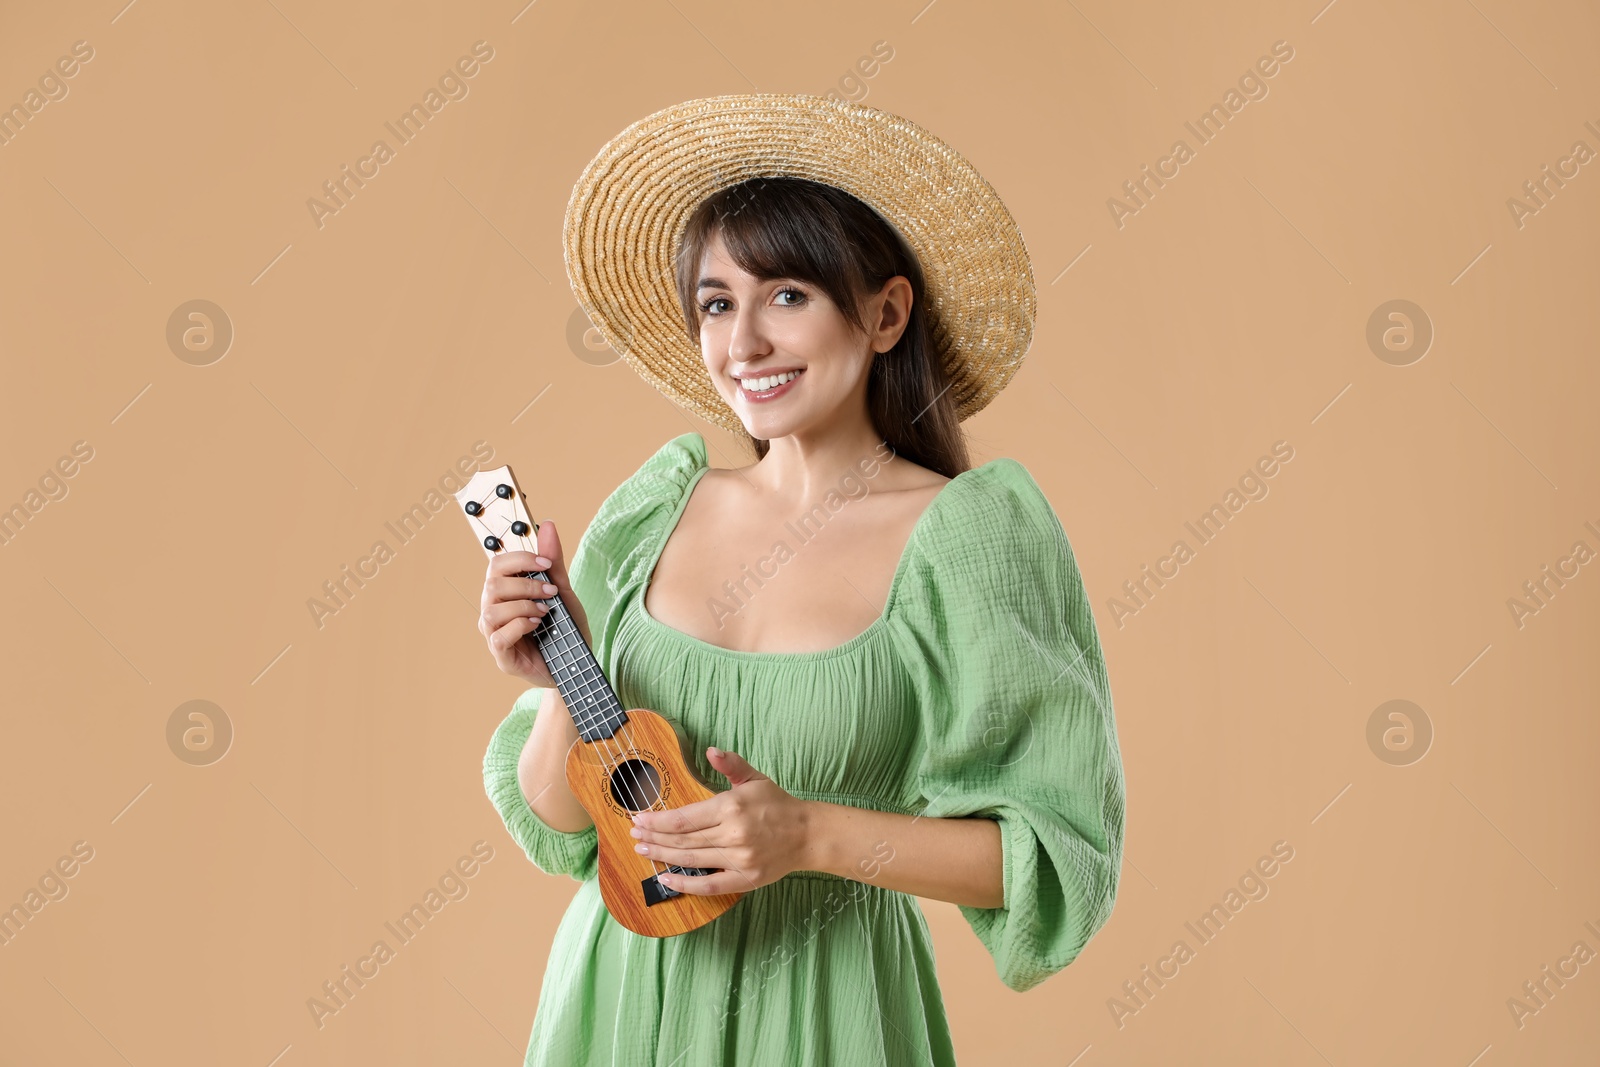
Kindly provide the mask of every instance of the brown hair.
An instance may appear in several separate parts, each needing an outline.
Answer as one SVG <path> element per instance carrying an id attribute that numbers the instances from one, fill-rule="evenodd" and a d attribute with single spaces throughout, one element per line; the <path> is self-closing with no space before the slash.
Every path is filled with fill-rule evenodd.
<path id="1" fill-rule="evenodd" d="M 948 378 L 934 348 L 926 312 L 924 279 L 919 260 L 893 226 L 867 204 L 837 187 L 796 177 L 752 178 L 717 192 L 699 204 L 686 224 L 676 266 L 677 291 L 691 342 L 699 344 L 697 285 L 700 262 L 714 237 L 720 234 L 729 255 L 745 271 L 759 279 L 791 278 L 817 286 L 839 307 L 854 330 L 864 335 L 863 301 L 896 274 L 908 279 L 914 296 L 906 327 L 893 349 L 875 356 L 868 373 L 867 406 L 874 428 L 898 455 L 952 478 L 971 466 Z M 769 442 L 746 435 L 758 460 L 767 454 Z"/>

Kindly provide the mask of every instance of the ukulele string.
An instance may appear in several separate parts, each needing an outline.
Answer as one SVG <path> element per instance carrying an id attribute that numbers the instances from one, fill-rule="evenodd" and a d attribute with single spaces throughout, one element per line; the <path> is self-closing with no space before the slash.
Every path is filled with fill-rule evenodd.
<path id="1" fill-rule="evenodd" d="M 603 738 L 601 748 L 601 764 L 612 775 L 619 773 L 624 766 L 623 753 L 613 747 L 611 738 Z M 642 800 L 648 800 L 648 808 L 653 808 L 659 799 L 658 795 L 653 798 L 644 789 L 637 773 L 632 767 L 627 767 L 626 772 L 632 779 L 634 796 Z M 584 709 L 581 713 L 585 719 L 580 725 L 586 729 L 595 725 L 595 714 L 592 709 Z M 536 541 L 530 549 L 528 545 L 529 538 L 525 535 L 511 534 L 523 543 L 523 549 L 538 555 Z M 503 548 L 506 539 L 495 534 L 479 516 L 468 516 L 477 520 L 488 534 L 496 536 Z M 545 615 L 548 628 L 547 633 L 554 629 L 558 620 L 549 616 L 554 612 Z M 629 748 L 637 749 L 628 733 L 624 722 L 622 732 Z M 658 862 L 652 858 L 646 857 L 655 874 L 659 875 Z M 570 613 L 566 612 L 558 597 L 553 597 L 567 619 L 571 621 Z M 486 511 L 483 502 L 479 502 L 480 515 Z M 559 651 L 570 652 L 569 648 L 560 648 Z M 576 634 L 575 621 L 572 628 Z"/>
<path id="2" fill-rule="evenodd" d="M 660 799 L 658 790 L 652 789 L 647 791 L 635 767 L 631 766 L 635 761 L 620 759 L 625 754 L 612 747 L 611 738 L 604 738 L 605 751 L 619 758 L 608 765 L 613 774 L 624 768 L 632 780 L 633 796 L 646 804 L 646 810 L 653 808 Z M 576 642 L 581 642 L 581 636 L 577 631 L 576 624 L 557 594 L 551 597 L 560 612 L 552 611 L 546 616 L 549 638 L 559 643 L 560 633 L 559 624 L 564 621 L 570 625 L 572 638 Z M 633 741 L 624 720 L 620 725 L 620 731 L 628 749 L 638 751 L 637 746 Z M 527 545 L 529 538 L 525 535 L 514 535 L 524 542 L 524 549 L 537 554 L 536 540 L 531 548 Z M 586 726 L 594 725 L 595 711 L 592 707 L 584 713 L 587 721 Z M 661 874 L 656 859 L 645 857 L 656 875 Z M 570 655 L 571 649 L 560 647 L 560 651 Z"/>

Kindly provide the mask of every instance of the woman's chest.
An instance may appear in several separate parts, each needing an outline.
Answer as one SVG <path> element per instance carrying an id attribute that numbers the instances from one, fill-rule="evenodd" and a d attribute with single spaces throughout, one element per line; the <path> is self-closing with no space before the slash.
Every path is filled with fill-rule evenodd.
<path id="1" fill-rule="evenodd" d="M 902 792 L 909 764 L 916 757 L 921 727 L 914 687 L 888 632 L 879 628 L 838 654 L 787 656 L 746 655 L 702 646 L 655 626 L 630 611 L 619 630 L 616 657 L 617 693 L 624 706 L 649 708 L 675 722 L 686 757 L 707 780 L 715 780 L 703 752 L 710 744 L 735 752 L 791 792 L 853 794 L 892 803 Z"/>
<path id="2" fill-rule="evenodd" d="M 840 498 L 832 507 L 820 505 L 804 513 L 771 514 L 736 508 L 701 484 L 662 548 L 645 588 L 644 608 L 652 619 L 706 643 L 734 651 L 765 653 L 808 653 L 830 650 L 859 636 L 881 618 L 922 502 L 913 493 L 892 501 Z"/>

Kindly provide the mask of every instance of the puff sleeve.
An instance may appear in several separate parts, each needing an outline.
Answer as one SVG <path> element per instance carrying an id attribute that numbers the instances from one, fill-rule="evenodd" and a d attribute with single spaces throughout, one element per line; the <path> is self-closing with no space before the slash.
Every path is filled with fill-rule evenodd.
<path id="1" fill-rule="evenodd" d="M 909 792 L 922 813 L 934 817 L 983 816 L 998 819 L 1003 853 L 1003 905 L 992 909 L 960 906 L 961 913 L 991 955 L 1003 983 L 1024 992 L 1071 963 L 1111 914 L 1120 875 L 1124 819 L 1124 781 L 1106 666 L 1081 575 L 1059 519 L 1027 469 L 1012 459 L 997 459 L 958 478 L 967 483 L 949 508 L 933 508 L 896 608 L 899 640 L 917 692 L 921 733 Z"/>
<path id="2" fill-rule="evenodd" d="M 486 792 L 513 838 L 535 865 L 548 874 L 567 874 L 580 882 L 596 876 L 598 867 L 597 829 L 592 825 L 580 831 L 561 832 L 548 825 L 532 811 L 519 783 L 517 769 L 520 754 L 532 729 L 545 689 L 534 687 L 524 692 L 514 704 L 510 713 L 494 732 L 485 755 L 483 769 Z"/>
<path id="3" fill-rule="evenodd" d="M 613 645 L 626 592 L 633 583 L 648 580 L 640 571 L 647 565 L 654 526 L 669 516 L 690 476 L 706 462 L 704 441 L 696 434 L 684 434 L 667 442 L 606 498 L 570 555 L 567 568 L 573 588 L 589 622 L 592 650 L 609 677 L 614 677 Z M 546 690 L 536 686 L 522 693 L 492 736 L 483 761 L 485 790 L 512 837 L 542 871 L 585 881 L 598 875 L 597 830 L 592 825 L 578 832 L 561 832 L 546 824 L 531 809 L 518 781 L 517 766 Z"/>

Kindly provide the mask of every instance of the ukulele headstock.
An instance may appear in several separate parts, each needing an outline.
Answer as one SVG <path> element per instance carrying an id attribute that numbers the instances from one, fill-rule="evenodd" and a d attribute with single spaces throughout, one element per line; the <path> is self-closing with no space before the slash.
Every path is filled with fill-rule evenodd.
<path id="1" fill-rule="evenodd" d="M 478 535 L 480 545 L 491 559 L 500 553 L 509 550 L 537 551 L 536 533 L 538 527 L 530 518 L 526 506 L 526 495 L 519 487 L 509 464 L 475 473 L 455 496 L 469 524 Z"/>

